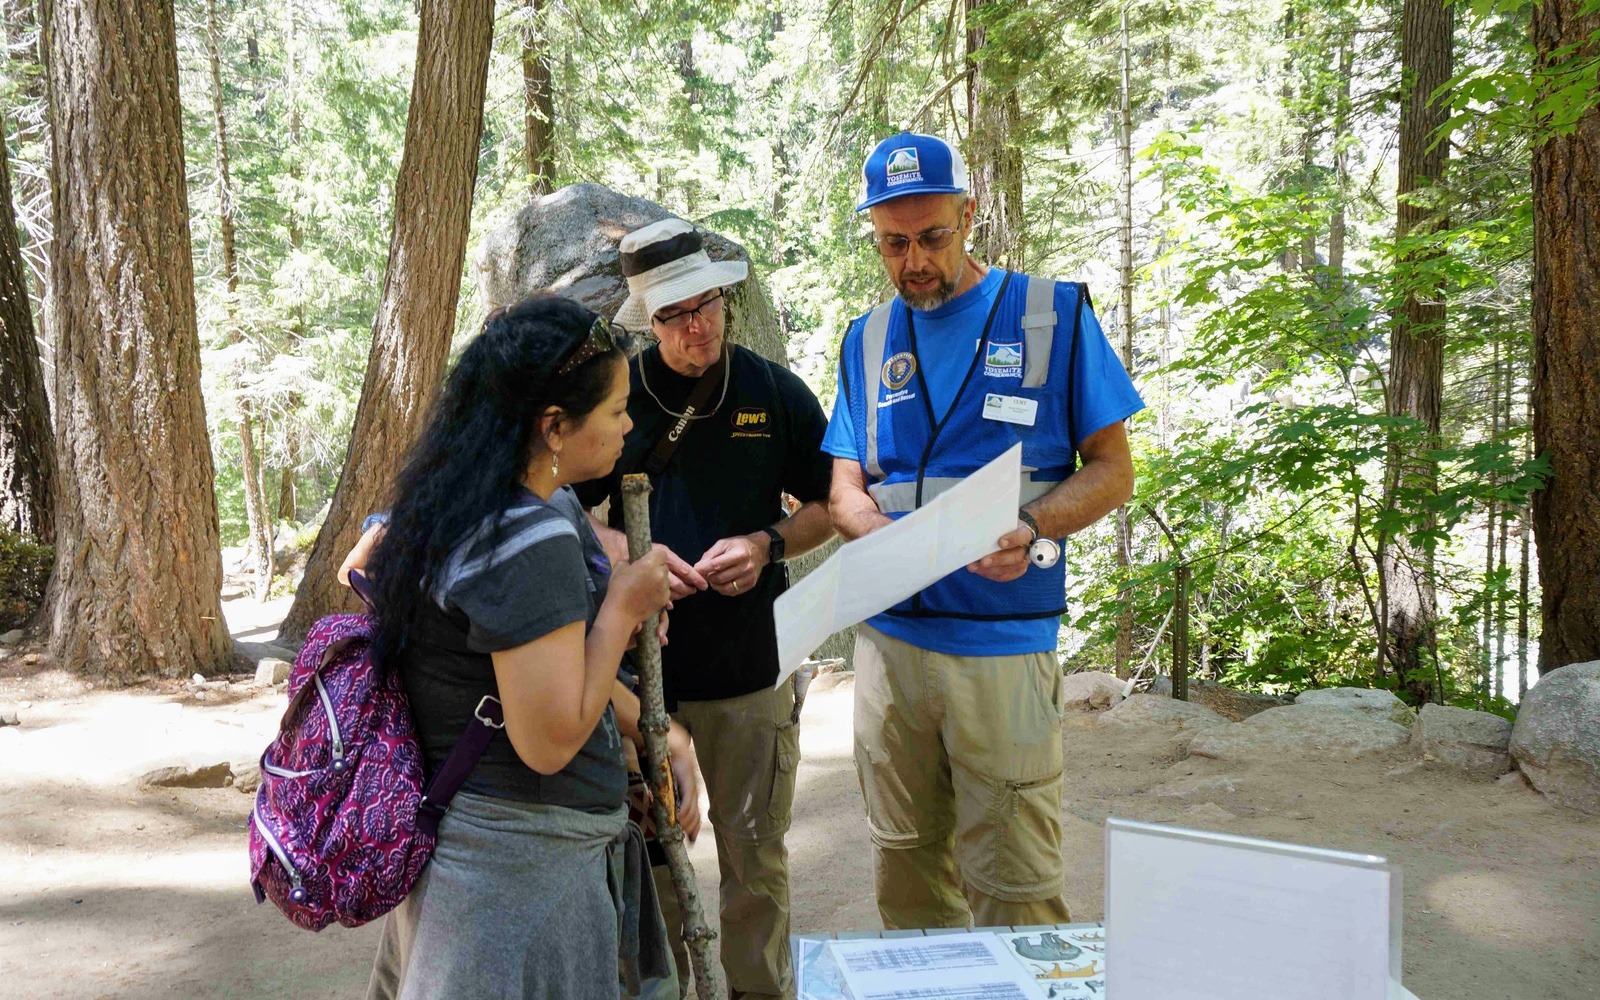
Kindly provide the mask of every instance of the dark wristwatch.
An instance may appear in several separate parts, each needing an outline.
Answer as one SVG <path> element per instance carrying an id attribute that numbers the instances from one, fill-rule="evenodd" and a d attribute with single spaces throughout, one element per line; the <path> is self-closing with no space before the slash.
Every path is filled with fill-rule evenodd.
<path id="1" fill-rule="evenodd" d="M 1024 509 L 1018 509 L 1018 519 L 1029 528 L 1033 535 L 1033 541 L 1037 541 L 1041 536 L 1040 528 L 1036 520 Z"/>
<path id="2" fill-rule="evenodd" d="M 765 527 L 761 530 L 769 536 L 768 559 L 769 563 L 777 563 L 784 559 L 786 548 L 786 542 L 783 536 L 775 529 L 771 527 Z"/>

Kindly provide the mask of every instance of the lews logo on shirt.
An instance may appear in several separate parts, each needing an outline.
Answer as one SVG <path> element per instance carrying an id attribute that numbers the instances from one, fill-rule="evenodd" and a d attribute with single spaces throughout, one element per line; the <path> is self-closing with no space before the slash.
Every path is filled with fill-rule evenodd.
<path id="1" fill-rule="evenodd" d="M 771 415 L 764 409 L 757 407 L 743 407 L 734 411 L 732 416 L 733 438 L 771 438 Z"/>
<path id="2" fill-rule="evenodd" d="M 914 147 L 903 147 L 893 150 L 889 155 L 886 166 L 886 184 L 891 187 L 903 184 L 922 180 L 918 150 Z"/>
<path id="3" fill-rule="evenodd" d="M 911 352 L 901 352 L 892 356 L 885 362 L 882 372 L 882 381 L 892 391 L 898 391 L 907 385 L 916 371 L 916 358 Z"/>
<path id="4" fill-rule="evenodd" d="M 1023 368 L 1023 349 L 1021 343 L 989 343 L 986 351 L 985 376 L 1000 378 L 1020 375 Z"/>

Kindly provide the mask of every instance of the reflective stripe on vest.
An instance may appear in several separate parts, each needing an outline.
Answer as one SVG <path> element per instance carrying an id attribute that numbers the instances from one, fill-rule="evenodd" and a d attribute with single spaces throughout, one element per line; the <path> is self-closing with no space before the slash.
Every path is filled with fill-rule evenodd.
<path id="1" fill-rule="evenodd" d="M 884 476 L 878 453 L 878 401 L 884 365 L 889 323 L 894 299 L 871 310 L 865 322 L 862 341 L 864 362 L 866 417 L 866 450 L 864 467 L 869 476 L 880 478 Z"/>
<path id="2" fill-rule="evenodd" d="M 1026 346 L 1023 388 L 1043 387 L 1047 380 L 1057 318 L 1054 306 L 1056 281 L 1029 275 L 1025 298 L 1025 310 L 1020 322 Z M 862 342 L 865 384 L 866 422 L 866 447 L 863 465 L 869 477 L 880 479 L 884 477 L 878 450 L 878 402 L 881 392 L 889 325 L 894 299 L 873 309 L 864 322 Z M 904 513 L 916 509 L 916 482 L 870 485 L 869 491 L 885 514 Z M 1021 503 L 1025 504 L 1049 492 L 1058 482 L 1034 482 L 1025 469 L 1021 483 Z M 927 502 L 960 480 L 932 477 L 923 479 L 923 503 Z"/>
<path id="3" fill-rule="evenodd" d="M 1025 367 L 1022 388 L 1035 388 L 1044 386 L 1048 373 L 1057 317 L 1054 307 L 1056 281 L 1029 275 L 1025 299 L 1025 312 L 1020 322 L 1025 340 Z"/>
<path id="4" fill-rule="evenodd" d="M 918 482 L 913 480 L 869 485 L 868 490 L 883 514 L 904 514 L 917 509 L 916 501 Z M 1060 484 L 1060 481 L 1034 481 L 1029 478 L 1029 473 L 1025 471 L 1021 483 L 1019 503 L 1026 504 L 1043 496 Z M 923 505 L 927 503 L 964 480 L 961 477 L 928 477 L 921 479 Z"/>

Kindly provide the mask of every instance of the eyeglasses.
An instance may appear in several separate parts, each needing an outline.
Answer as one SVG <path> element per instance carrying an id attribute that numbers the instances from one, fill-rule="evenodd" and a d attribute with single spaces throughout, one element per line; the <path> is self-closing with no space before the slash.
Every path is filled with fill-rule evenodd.
<path id="1" fill-rule="evenodd" d="M 602 317 L 597 317 L 585 339 L 559 368 L 558 375 L 565 376 L 595 357 L 609 353 L 616 348 L 628 354 L 633 338 L 626 331 Z"/>
<path id="2" fill-rule="evenodd" d="M 669 330 L 676 331 L 686 329 L 692 317 L 698 316 L 704 321 L 708 321 L 723 310 L 723 293 L 719 290 L 716 295 L 694 308 L 666 314 L 657 314 L 652 321 Z"/>
<path id="3" fill-rule="evenodd" d="M 925 251 L 932 252 L 943 250 L 951 244 L 959 230 L 949 227 L 938 227 L 923 232 L 914 237 L 908 237 L 898 234 L 891 234 L 869 238 L 876 247 L 880 255 L 886 258 L 905 256 L 913 240 Z"/>

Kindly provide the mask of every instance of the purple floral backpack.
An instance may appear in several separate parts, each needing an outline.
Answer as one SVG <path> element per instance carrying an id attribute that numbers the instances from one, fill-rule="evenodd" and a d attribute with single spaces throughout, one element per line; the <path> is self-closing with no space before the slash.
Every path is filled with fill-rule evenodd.
<path id="1" fill-rule="evenodd" d="M 296 925 L 317 932 L 335 921 L 353 928 L 381 916 L 405 900 L 434 849 L 439 821 L 503 720 L 499 701 L 490 695 L 480 701 L 475 718 L 430 784 L 425 779 L 423 757 L 398 671 L 377 669 L 370 654 L 377 619 L 367 614 L 340 614 L 318 620 L 296 660 L 288 681 L 289 702 L 278 734 L 260 759 L 261 780 L 249 826 L 251 876 L 258 903 L 269 898 Z"/>

